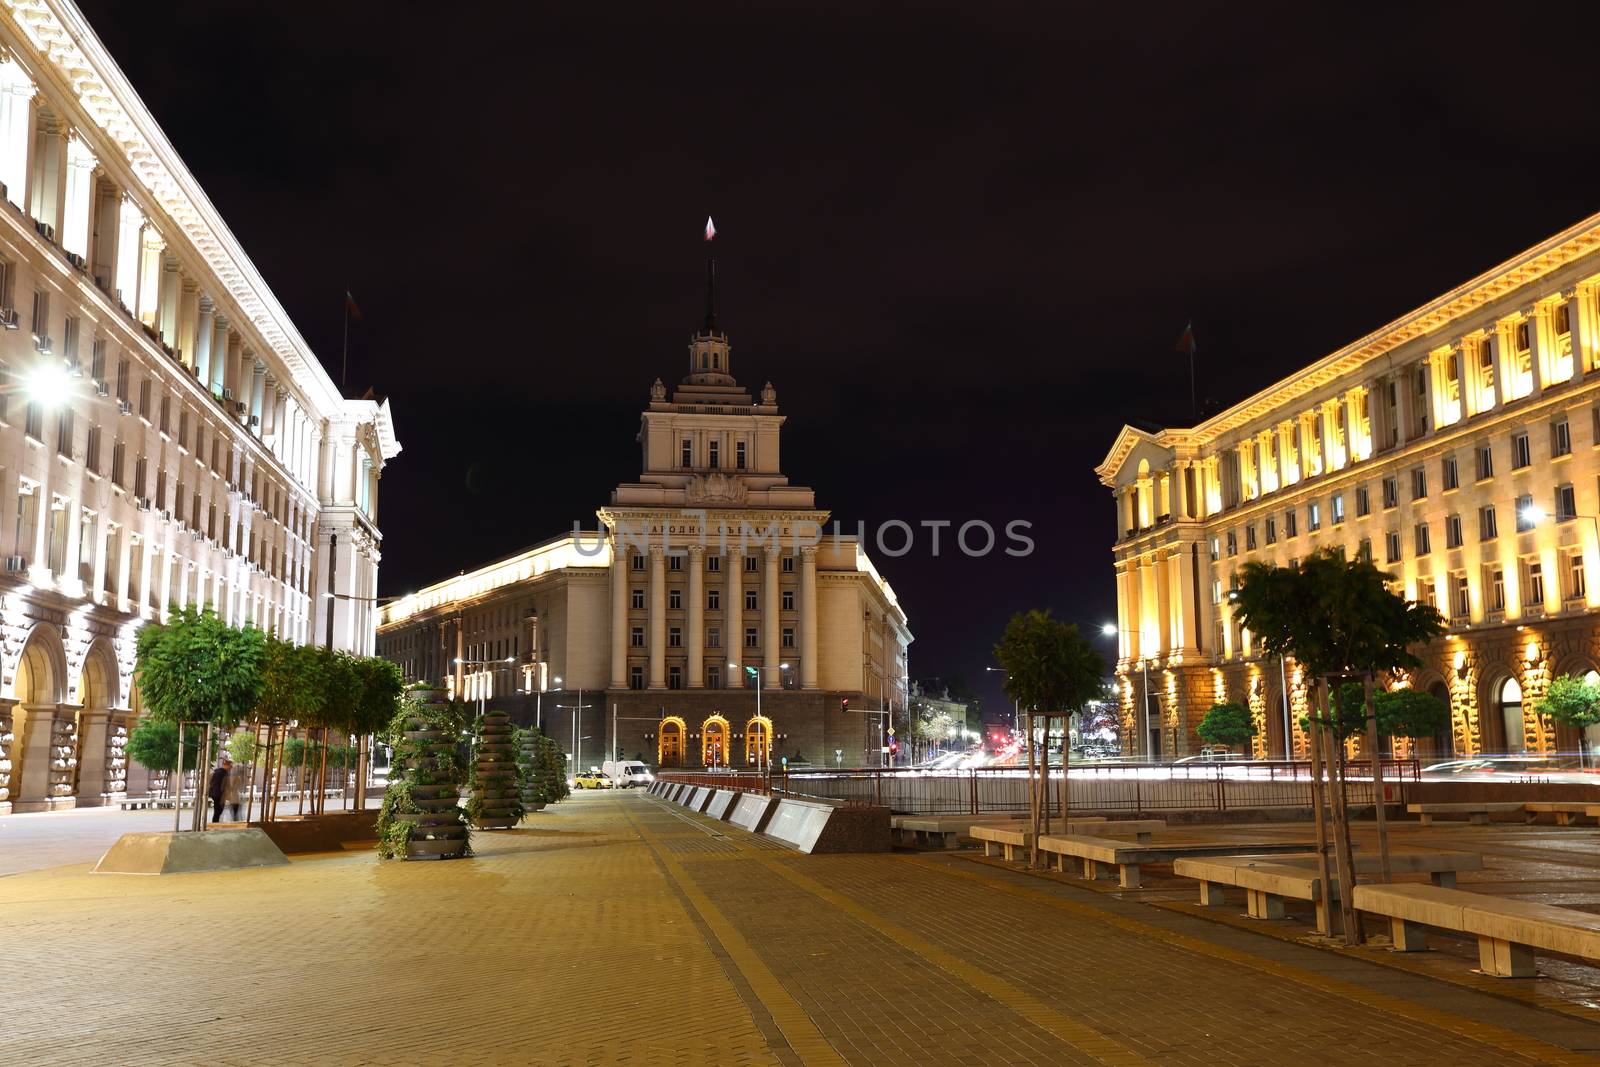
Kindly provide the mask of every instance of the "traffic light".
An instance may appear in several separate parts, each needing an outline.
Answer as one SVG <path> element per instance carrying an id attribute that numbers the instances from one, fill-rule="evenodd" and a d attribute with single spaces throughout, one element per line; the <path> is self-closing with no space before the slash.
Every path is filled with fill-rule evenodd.
<path id="1" fill-rule="evenodd" d="M 841 705 L 841 712 L 846 714 L 849 710 L 849 699 L 846 697 L 841 699 L 840 703 Z"/>
<path id="2" fill-rule="evenodd" d="M 898 754 L 899 748 L 899 741 L 891 736 L 889 743 L 889 754 L 892 756 Z"/>

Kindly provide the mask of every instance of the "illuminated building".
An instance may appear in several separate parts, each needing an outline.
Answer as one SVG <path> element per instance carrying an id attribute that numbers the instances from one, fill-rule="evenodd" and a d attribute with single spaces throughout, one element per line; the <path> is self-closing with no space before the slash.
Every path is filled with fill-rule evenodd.
<path id="1" fill-rule="evenodd" d="M 132 684 L 135 631 L 177 605 L 208 604 L 232 623 L 250 622 L 298 641 L 371 652 L 380 536 L 376 523 L 377 474 L 399 448 L 386 402 L 344 399 L 76 7 L 64 0 L 7 5 L 0 24 L 0 345 L 0 813 L 97 804 L 143 788 L 143 770 L 128 766 L 121 749 L 139 700 Z"/>
<path id="2" fill-rule="evenodd" d="M 906 705 L 908 631 L 898 600 L 855 537 L 824 532 L 829 512 L 816 506 L 812 489 L 789 485 L 778 463 L 782 416 L 770 382 L 753 398 L 732 376 L 732 350 L 709 301 L 705 326 L 690 339 L 688 374 L 674 391 L 657 378 L 639 424 L 644 468 L 638 480 L 617 486 L 590 533 L 560 538 L 414 593 L 382 609 L 378 653 L 400 664 L 408 678 L 445 686 L 465 700 L 483 698 L 527 724 L 541 717 L 548 732 L 569 746 L 581 690 L 585 714 L 576 729 L 585 765 L 609 755 L 614 714 L 619 755 L 668 766 L 755 765 L 765 729 L 773 759 L 798 756 L 816 763 L 878 763 L 878 718 L 858 712 Z M 756 677 L 763 685 L 760 722 L 756 712 Z"/>
<path id="3" fill-rule="evenodd" d="M 1194 728 L 1210 705 L 1224 698 L 1248 703 L 1258 721 L 1257 753 L 1284 754 L 1284 682 L 1292 708 L 1305 700 L 1294 664 L 1262 659 L 1229 610 L 1227 593 L 1248 561 L 1282 564 L 1332 546 L 1367 557 L 1393 575 L 1404 596 L 1434 605 L 1447 619 L 1449 635 L 1422 650 L 1425 666 L 1391 682 L 1434 692 L 1452 708 L 1449 731 L 1415 743 L 1420 757 L 1511 751 L 1575 751 L 1584 739 L 1533 712 L 1551 677 L 1600 668 L 1600 521 L 1600 215 L 1583 221 L 1192 428 L 1150 431 L 1126 425 L 1096 472 L 1114 494 L 1117 512 L 1116 566 L 1125 747 L 1169 757 L 1197 750 Z M 1303 753 L 1303 739 L 1292 725 L 1290 752 Z"/>

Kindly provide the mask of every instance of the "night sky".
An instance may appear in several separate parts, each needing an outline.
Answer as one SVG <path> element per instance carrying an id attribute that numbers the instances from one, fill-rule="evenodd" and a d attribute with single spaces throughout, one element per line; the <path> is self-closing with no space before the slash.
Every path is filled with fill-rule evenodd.
<path id="1" fill-rule="evenodd" d="M 1279 5 L 737 4 L 458 5 L 176 1 L 159 5 L 80 0 L 91 21 L 337 382 L 346 287 L 364 312 L 351 331 L 348 395 L 388 394 L 404 449 L 381 480 L 382 592 L 400 593 L 594 520 L 612 485 L 638 475 L 637 418 L 655 376 L 676 383 L 703 306 L 704 217 L 716 216 L 720 311 L 742 385 L 775 384 L 785 414 L 784 471 L 844 522 L 1029 519 L 1038 550 L 1028 559 L 931 556 L 927 537 L 905 558 L 875 557 L 911 618 L 913 677 L 962 675 L 1003 703 L 984 665 L 1009 613 L 1036 605 L 1091 627 L 1114 614 L 1112 499 L 1091 474 L 1123 422 L 1188 423 L 1189 373 L 1173 344 L 1193 319 L 1203 410 L 1224 407 L 1600 208 L 1600 129 L 1588 43 L 1597 37 L 1594 7 L 1348 5 L 1322 12 Z"/>

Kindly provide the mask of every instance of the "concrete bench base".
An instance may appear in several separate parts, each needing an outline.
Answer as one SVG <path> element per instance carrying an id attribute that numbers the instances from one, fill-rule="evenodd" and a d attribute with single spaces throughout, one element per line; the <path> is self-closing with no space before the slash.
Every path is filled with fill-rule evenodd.
<path id="1" fill-rule="evenodd" d="M 1407 806 L 1408 813 L 1418 815 L 1422 825 L 1431 825 L 1435 818 L 1442 815 L 1465 815 L 1470 823 L 1476 825 L 1487 825 L 1494 813 L 1524 812 L 1525 806 L 1524 802 L 1468 802 L 1464 803 L 1427 803 L 1411 804 Z"/>

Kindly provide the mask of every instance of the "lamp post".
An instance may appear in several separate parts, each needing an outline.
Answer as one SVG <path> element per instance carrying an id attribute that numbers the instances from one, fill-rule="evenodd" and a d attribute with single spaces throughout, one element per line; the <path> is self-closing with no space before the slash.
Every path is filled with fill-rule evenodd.
<path id="1" fill-rule="evenodd" d="M 1148 658 L 1141 656 L 1140 661 L 1143 683 L 1142 703 L 1144 714 L 1144 725 L 1146 733 L 1146 745 L 1155 748 L 1151 745 L 1153 729 L 1149 699 Z M 1137 632 L 1122 629 L 1109 622 L 1100 627 L 1101 635 L 1108 637 L 1114 637 L 1120 634 L 1138 636 Z M 1151 750 L 1148 754 L 1153 758 L 1160 754 Z"/>
<path id="2" fill-rule="evenodd" d="M 515 662 L 515 657 L 506 657 L 502 659 L 484 660 L 470 660 L 457 657 L 452 662 L 465 668 L 480 667 L 487 667 L 502 663 L 509 664 Z M 485 696 L 483 685 L 478 685 L 477 708 L 474 726 L 474 737 L 475 739 L 484 712 Z"/>
<path id="3" fill-rule="evenodd" d="M 762 715 L 761 695 L 762 691 L 762 672 L 769 670 L 787 671 L 791 666 L 787 663 L 781 663 L 773 667 L 758 665 L 743 665 L 729 660 L 729 669 L 736 670 L 741 668 L 751 677 L 755 679 L 756 703 L 756 717 L 766 734 L 757 750 L 757 773 L 761 774 L 763 763 L 763 751 L 771 744 L 771 735 Z M 770 766 L 770 755 L 766 759 Z"/>
<path id="4" fill-rule="evenodd" d="M 590 707 L 583 703 L 582 691 L 580 688 L 577 705 L 556 705 L 558 710 L 569 710 L 573 712 L 572 723 L 573 751 L 572 759 L 574 778 L 579 771 L 581 756 L 581 741 L 589 736 L 579 737 L 580 713 Z"/>
<path id="5" fill-rule="evenodd" d="M 1014 735 L 1019 728 L 1020 716 L 1020 703 L 1014 700 L 1013 731 Z M 1005 669 L 994 666 L 988 666 L 984 668 L 986 672 L 996 672 L 1006 676 L 1008 673 Z"/>

